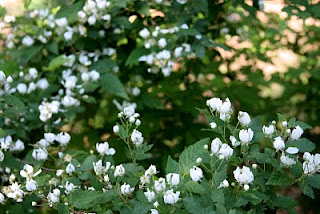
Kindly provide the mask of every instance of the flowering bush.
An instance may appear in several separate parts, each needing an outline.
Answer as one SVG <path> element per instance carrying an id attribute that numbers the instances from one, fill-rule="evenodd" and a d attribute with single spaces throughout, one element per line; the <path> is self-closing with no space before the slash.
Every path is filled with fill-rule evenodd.
<path id="1" fill-rule="evenodd" d="M 239 111 L 235 127 L 229 122 L 233 114 L 232 102 L 227 98 L 224 102 L 219 98 L 211 98 L 206 103 L 210 111 L 199 109 L 207 118 L 211 128 L 206 130 L 218 134 L 210 144 L 210 137 L 200 140 L 183 151 L 177 161 L 169 157 L 166 164 L 165 177 L 161 177 L 155 165 L 151 165 L 145 170 L 140 163 L 150 156 L 152 145 L 144 141 L 143 134 L 138 130 L 141 124 L 140 116 L 131 105 L 118 114 L 119 122 L 112 129 L 122 142 L 122 149 L 116 151 L 108 142 L 96 143 L 96 151 L 68 150 L 67 145 L 72 136 L 64 132 L 56 133 L 45 132 L 42 138 L 32 145 L 32 155 L 22 160 L 16 157 L 15 152 L 24 150 L 24 143 L 9 136 L 1 138 L 1 159 L 3 187 L 0 196 L 1 207 L 9 210 L 14 203 L 25 204 L 20 209 L 34 207 L 51 207 L 61 213 L 99 212 L 142 213 L 197 213 L 201 212 L 240 213 L 253 212 L 262 213 L 278 209 L 285 209 L 294 213 L 296 203 L 292 198 L 281 195 L 280 190 L 297 184 L 306 196 L 313 198 L 313 188 L 319 188 L 320 154 L 310 154 L 315 147 L 312 142 L 302 137 L 303 131 L 311 126 L 293 118 L 288 121 L 279 113 L 278 120 L 262 126 L 260 117 L 251 118 L 247 112 Z M 131 161 L 119 163 L 113 157 L 116 153 L 125 154 Z M 260 143 L 262 138 L 269 138 L 269 144 L 264 145 Z M 53 161 L 51 168 L 47 168 L 48 163 Z"/>
<path id="2" fill-rule="evenodd" d="M 1 180 L 0 209 L 15 213 L 56 210 L 60 213 L 106 212 L 135 213 L 200 213 L 204 212 L 229 213 L 266 212 L 278 209 L 285 209 L 293 212 L 297 203 L 281 191 L 293 186 L 299 186 L 304 194 L 314 198 L 313 188 L 319 188 L 319 155 L 310 153 L 316 146 L 310 141 L 301 137 L 305 130 L 312 127 L 295 119 L 286 120 L 280 113 L 276 122 L 262 124 L 263 119 L 270 117 L 277 109 L 290 106 L 286 101 L 297 91 L 317 99 L 317 81 L 311 81 L 318 66 L 314 59 L 301 60 L 313 73 L 284 84 L 288 89 L 283 99 L 261 99 L 263 90 L 268 84 L 261 72 L 248 72 L 247 68 L 234 71 L 223 67 L 244 54 L 251 59 L 256 57 L 266 60 L 264 42 L 271 40 L 282 31 L 257 38 L 256 26 L 274 30 L 274 26 L 266 26 L 258 21 L 254 14 L 263 9 L 263 0 L 251 7 L 239 1 L 227 3 L 219 0 L 213 4 L 206 0 L 165 0 L 143 1 L 117 0 L 82 0 L 53 3 L 47 9 L 29 10 L 21 16 L 13 17 L 0 8 L 0 16 L 4 18 L 0 25 L 3 50 L 0 54 L 0 89 L 0 154 Z M 259 44 L 259 54 L 252 48 L 237 50 L 227 45 L 227 40 L 233 36 Z M 307 121 L 316 121 L 317 115 L 309 114 L 317 109 L 317 105 L 311 104 L 299 111 Z M 309 87 L 291 86 L 307 79 L 314 85 Z M 263 113 L 264 118 L 251 118 L 247 112 L 240 111 L 240 107 L 254 115 L 258 112 Z M 228 60 L 223 57 L 222 51 L 233 51 L 235 55 Z M 214 98 L 204 101 L 214 95 L 223 97 L 229 95 L 234 104 L 228 99 Z M 206 103 L 210 111 L 200 109 L 200 117 L 194 107 L 204 108 Z M 284 9 L 289 15 L 299 4 Z M 272 24 L 276 23 L 277 17 L 266 14 Z M 281 77 L 274 75 L 272 81 L 281 82 Z M 318 29 L 309 27 L 308 32 L 312 35 Z M 292 73 L 288 72 L 282 78 L 287 81 Z M 209 126 L 204 123 L 203 114 L 208 118 Z M 315 13 L 310 5 L 310 14 Z M 306 11 L 299 11 L 300 17 Z M 237 81 L 245 76 L 245 81 Z M 111 136 L 112 131 L 118 138 Z"/>

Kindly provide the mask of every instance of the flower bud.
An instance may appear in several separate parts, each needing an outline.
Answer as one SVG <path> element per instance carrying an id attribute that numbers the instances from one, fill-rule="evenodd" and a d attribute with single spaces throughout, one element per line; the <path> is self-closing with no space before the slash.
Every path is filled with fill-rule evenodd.
<path id="1" fill-rule="evenodd" d="M 244 190 L 247 191 L 250 189 L 249 185 L 247 184 L 244 185 Z"/>
<path id="2" fill-rule="evenodd" d="M 211 122 L 210 125 L 211 128 L 214 129 L 218 126 L 217 125 L 215 122 Z"/>
<path id="3" fill-rule="evenodd" d="M 202 161 L 202 158 L 200 157 L 196 159 L 196 161 L 199 165 Z"/>

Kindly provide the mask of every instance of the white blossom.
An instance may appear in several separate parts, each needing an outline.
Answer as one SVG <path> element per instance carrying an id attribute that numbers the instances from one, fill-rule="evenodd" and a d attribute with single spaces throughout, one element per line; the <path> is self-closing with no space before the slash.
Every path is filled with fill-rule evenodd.
<path id="1" fill-rule="evenodd" d="M 292 131 L 291 136 L 291 138 L 296 140 L 300 138 L 303 133 L 303 130 L 300 126 L 296 126 Z"/>
<path id="2" fill-rule="evenodd" d="M 180 180 L 180 175 L 176 173 L 171 173 L 167 174 L 166 178 L 167 182 L 170 186 L 175 186 L 179 184 Z"/>
<path id="3" fill-rule="evenodd" d="M 44 148 L 37 148 L 39 149 L 34 149 L 32 153 L 33 158 L 40 161 L 45 160 L 48 158 L 48 153 L 46 149 Z"/>
<path id="4" fill-rule="evenodd" d="M 66 173 L 70 175 L 75 171 L 75 166 L 71 163 L 69 163 L 66 167 Z"/>
<path id="5" fill-rule="evenodd" d="M 125 195 L 131 194 L 134 190 L 134 187 L 132 187 L 128 184 L 124 183 L 121 187 L 120 190 L 121 188 L 121 192 L 124 196 Z"/>
<path id="6" fill-rule="evenodd" d="M 203 172 L 201 168 L 194 166 L 189 170 L 191 179 L 196 182 L 200 181 L 203 176 Z"/>
<path id="7" fill-rule="evenodd" d="M 251 129 L 250 127 L 248 130 L 240 130 L 239 134 L 239 138 L 242 144 L 247 145 L 252 139 L 254 135 L 254 133 Z"/>
<path id="8" fill-rule="evenodd" d="M 233 172 L 235 180 L 241 185 L 248 184 L 252 183 L 254 180 L 254 176 L 249 167 L 243 166 L 242 168 L 238 167 Z"/>
<path id="9" fill-rule="evenodd" d="M 124 175 L 125 173 L 125 168 L 121 165 L 123 164 L 116 166 L 114 173 L 114 177 L 118 177 L 119 176 L 120 177 Z"/>
<path id="10" fill-rule="evenodd" d="M 270 124 L 272 125 L 267 126 L 263 126 L 263 128 L 262 129 L 264 134 L 268 136 L 271 136 L 274 132 L 275 130 L 274 125 Z"/>
<path id="11" fill-rule="evenodd" d="M 144 140 L 144 139 L 141 132 L 135 129 L 134 129 L 131 135 L 131 140 L 135 146 L 136 144 L 137 146 L 142 144 Z"/>
<path id="12" fill-rule="evenodd" d="M 114 148 L 110 148 L 109 145 L 109 143 L 107 142 L 103 142 L 105 143 L 98 143 L 96 144 L 96 148 L 97 152 L 101 155 L 114 155 L 116 151 L 115 150 Z"/>
<path id="13" fill-rule="evenodd" d="M 144 194 L 146 197 L 148 201 L 148 202 L 152 202 L 154 200 L 155 196 L 155 192 L 150 190 L 148 187 L 146 192 L 144 192 Z"/>
<path id="14" fill-rule="evenodd" d="M 296 164 L 296 161 L 293 159 L 287 156 L 283 153 L 282 154 L 280 158 L 281 163 L 285 165 L 286 166 L 290 166 Z"/>
<path id="15" fill-rule="evenodd" d="M 154 188 L 157 192 L 161 192 L 161 191 L 165 190 L 166 186 L 165 179 L 161 177 L 159 179 L 154 181 Z"/>
<path id="16" fill-rule="evenodd" d="M 65 132 L 60 132 L 62 133 L 57 134 L 55 140 L 60 143 L 61 146 L 66 146 L 69 142 L 71 139 L 71 138 L 70 134 L 69 134 Z"/>
<path id="17" fill-rule="evenodd" d="M 283 140 L 280 136 L 279 136 L 275 138 L 273 144 L 274 148 L 278 151 L 281 150 L 281 151 L 285 148 L 285 144 Z"/>
<path id="18" fill-rule="evenodd" d="M 179 199 L 180 193 L 179 191 L 176 191 L 176 193 L 173 192 L 173 189 L 166 191 L 165 195 L 163 196 L 165 204 L 173 204 L 177 203 Z"/>
<path id="19" fill-rule="evenodd" d="M 48 201 L 52 203 L 56 203 L 59 202 L 60 198 L 60 190 L 58 189 L 53 189 L 53 191 L 48 193 L 47 197 Z"/>
<path id="20" fill-rule="evenodd" d="M 29 192 L 34 191 L 36 190 L 38 186 L 37 182 L 31 179 L 29 181 L 28 179 L 26 183 L 26 187 L 27 191 L 31 191 Z"/>
<path id="21" fill-rule="evenodd" d="M 246 112 L 239 111 L 238 115 L 238 119 L 241 125 L 246 126 L 250 124 L 251 120 L 251 119 L 248 113 Z"/>

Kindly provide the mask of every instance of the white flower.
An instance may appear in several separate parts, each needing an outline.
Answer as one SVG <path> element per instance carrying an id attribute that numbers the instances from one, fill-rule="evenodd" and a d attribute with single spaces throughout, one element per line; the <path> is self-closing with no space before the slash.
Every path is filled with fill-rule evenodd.
<path id="1" fill-rule="evenodd" d="M 129 107 L 125 107 L 123 111 L 125 116 L 128 117 L 132 116 L 133 114 L 134 116 L 135 110 L 133 106 L 127 106 Z"/>
<path id="2" fill-rule="evenodd" d="M 10 149 L 12 151 L 23 151 L 25 148 L 24 144 L 19 138 Z M 1 162 L 1 157 L 0 160 Z"/>
<path id="3" fill-rule="evenodd" d="M 95 70 L 93 70 L 89 72 L 89 74 L 91 78 L 93 81 L 97 81 L 100 77 L 100 73 Z"/>
<path id="4" fill-rule="evenodd" d="M 42 160 L 46 160 L 48 156 L 48 153 L 46 149 L 44 148 L 37 148 L 39 149 L 34 149 L 32 153 L 33 158 L 40 161 Z"/>
<path id="5" fill-rule="evenodd" d="M 132 187 L 128 184 L 124 183 L 121 187 L 120 190 L 121 188 L 121 192 L 124 196 L 125 195 L 131 194 L 134 190 L 134 187 L 130 188 Z"/>
<path id="6" fill-rule="evenodd" d="M 154 188 L 157 192 L 161 192 L 161 191 L 165 190 L 166 186 L 165 179 L 161 177 L 157 180 L 155 181 L 154 182 Z"/>
<path id="7" fill-rule="evenodd" d="M 1 149 L 0 152 L 0 161 L 1 163 L 4 159 L 4 157 L 5 157 L 3 152 L 2 151 Z"/>
<path id="8" fill-rule="evenodd" d="M 229 187 L 229 182 L 225 179 L 226 180 L 222 181 L 218 187 L 219 188 L 225 188 Z"/>
<path id="9" fill-rule="evenodd" d="M 119 125 L 115 125 L 114 127 L 113 125 L 113 131 L 114 133 L 118 133 L 120 129 Z"/>
<path id="10" fill-rule="evenodd" d="M 215 122 L 211 122 L 210 125 L 211 128 L 214 129 L 218 126 L 217 125 Z"/>
<path id="11" fill-rule="evenodd" d="M 64 18 L 59 18 L 55 20 L 55 24 L 56 23 L 58 27 L 64 27 L 68 25 L 68 21 L 66 17 L 62 17 Z"/>
<path id="12" fill-rule="evenodd" d="M 243 143 L 245 145 L 247 145 L 252 139 L 254 135 L 254 133 L 251 129 L 250 127 L 248 130 L 240 130 L 239 134 L 239 138 L 242 144 Z"/>
<path id="13" fill-rule="evenodd" d="M 178 185 L 180 181 L 180 175 L 176 173 L 170 173 L 168 174 L 167 174 L 166 178 L 169 185 L 174 186 Z"/>
<path id="14" fill-rule="evenodd" d="M 50 143 L 53 143 L 56 138 L 55 134 L 51 133 L 45 133 L 44 136 L 45 140 Z"/>
<path id="15" fill-rule="evenodd" d="M 134 129 L 131 135 L 131 140 L 135 146 L 136 144 L 137 146 L 142 144 L 144 140 L 143 135 L 142 137 L 142 133 L 135 129 Z"/>
<path id="16" fill-rule="evenodd" d="M 29 70 L 29 74 L 33 80 L 34 79 L 38 76 L 38 71 L 34 68 L 30 68 Z"/>
<path id="17" fill-rule="evenodd" d="M 103 160 L 99 160 L 99 161 L 93 163 L 95 173 L 98 175 L 100 175 L 108 171 L 111 165 L 111 163 L 110 162 L 106 162 L 106 166 L 103 166 L 102 161 Z M 115 176 L 116 178 L 116 175 Z"/>
<path id="18" fill-rule="evenodd" d="M 38 185 L 35 180 L 29 179 L 31 180 L 27 180 L 26 185 L 26 186 L 27 191 L 31 191 L 29 192 L 34 191 L 37 189 Z"/>
<path id="19" fill-rule="evenodd" d="M 186 4 L 188 0 L 175 0 L 180 4 Z"/>
<path id="20" fill-rule="evenodd" d="M 245 184 L 244 187 L 244 191 L 248 191 L 250 188 L 248 184 Z"/>
<path id="21" fill-rule="evenodd" d="M 24 193 L 20 188 L 20 185 L 16 182 L 14 183 L 8 187 L 7 191 L 5 192 L 4 193 L 8 196 L 6 197 L 11 198 L 13 199 L 17 202 L 21 202 L 23 201 L 23 197 Z"/>
<path id="22" fill-rule="evenodd" d="M 238 147 L 240 144 L 239 140 L 238 142 L 237 140 L 234 136 L 230 136 L 229 138 L 231 142 L 233 147 Z"/>
<path id="23" fill-rule="evenodd" d="M 211 146 L 211 150 L 213 154 L 217 154 L 220 148 L 220 147 L 222 144 L 221 140 L 218 138 L 214 138 L 216 139 L 212 140 Z"/>
<path id="24" fill-rule="evenodd" d="M 277 151 L 282 150 L 285 148 L 285 144 L 283 140 L 280 136 L 279 136 L 275 138 L 273 144 L 274 147 Z"/>
<path id="25" fill-rule="evenodd" d="M 26 36 L 22 39 L 22 44 L 26 46 L 30 46 L 34 44 L 34 40 L 29 36 L 28 35 Z"/>
<path id="26" fill-rule="evenodd" d="M 146 28 L 145 28 L 139 32 L 139 34 L 142 38 L 146 39 L 150 34 L 149 30 Z"/>
<path id="27" fill-rule="evenodd" d="M 166 191 L 165 195 L 164 196 L 163 195 L 165 204 L 174 204 L 178 202 L 180 194 L 180 193 L 178 190 L 175 194 L 173 191 L 173 189 Z"/>
<path id="28" fill-rule="evenodd" d="M 66 41 L 68 41 L 72 39 L 73 33 L 72 31 L 67 31 L 64 33 L 64 37 Z"/>
<path id="29" fill-rule="evenodd" d="M 1 192 L 0 195 L 0 204 L 3 204 L 5 200 L 5 198 L 3 194 Z"/>
<path id="30" fill-rule="evenodd" d="M 150 191 L 150 190 L 148 187 L 146 192 L 144 192 L 144 194 L 146 197 L 148 201 L 149 202 L 153 201 L 155 197 L 155 192 L 154 191 Z"/>
<path id="31" fill-rule="evenodd" d="M 62 132 L 56 135 L 56 141 L 60 143 L 61 146 L 66 146 L 69 142 L 71 140 L 71 136 L 67 133 L 66 132 Z"/>
<path id="32" fill-rule="evenodd" d="M 291 154 L 295 154 L 299 152 L 299 149 L 295 147 L 288 147 L 286 150 L 287 153 Z"/>
<path id="33" fill-rule="evenodd" d="M 159 47 L 164 48 L 167 44 L 167 42 L 165 38 L 160 38 L 162 39 L 159 39 L 158 43 Z"/>
<path id="34" fill-rule="evenodd" d="M 98 143 L 96 144 L 96 148 L 97 152 L 101 155 L 114 155 L 116 151 L 115 150 L 114 148 L 109 148 L 109 146 L 108 142 L 103 142 L 105 143 Z"/>
<path id="35" fill-rule="evenodd" d="M 147 177 L 157 174 L 157 170 L 155 165 L 150 165 L 149 167 L 145 172 L 145 176 L 149 176 Z"/>
<path id="36" fill-rule="evenodd" d="M 251 119 L 248 113 L 246 112 L 239 111 L 238 115 L 238 119 L 241 124 L 241 125 L 246 126 L 250 124 L 251 120 Z"/>
<path id="37" fill-rule="evenodd" d="M 59 202 L 60 194 L 60 190 L 58 189 L 53 189 L 53 192 L 50 192 L 47 196 L 48 201 L 54 203 L 55 203 Z"/>
<path id="38" fill-rule="evenodd" d="M 296 140 L 300 138 L 304 131 L 303 130 L 300 126 L 296 126 L 292 131 L 291 136 L 291 138 Z"/>
<path id="39" fill-rule="evenodd" d="M 201 168 L 195 166 L 189 170 L 191 179 L 196 182 L 200 181 L 200 180 L 203 176 L 203 172 Z"/>
<path id="40" fill-rule="evenodd" d="M 293 159 L 287 156 L 283 153 L 282 154 L 280 160 L 282 164 L 284 164 L 286 166 L 290 166 L 296 164 L 296 161 Z"/>
<path id="41" fill-rule="evenodd" d="M 268 136 L 271 136 L 274 132 L 275 130 L 274 125 L 270 124 L 272 125 L 267 126 L 263 126 L 263 128 L 262 129 L 264 134 Z"/>
<path id="42" fill-rule="evenodd" d="M 56 176 L 59 177 L 61 176 L 64 171 L 64 170 L 59 169 L 59 170 L 56 171 Z"/>
<path id="43" fill-rule="evenodd" d="M 66 167 L 66 173 L 70 175 L 75 171 L 75 166 L 71 163 L 69 163 Z"/>
<path id="44" fill-rule="evenodd" d="M 38 175 L 43 171 L 40 169 L 35 173 L 34 174 L 34 170 L 32 166 L 28 164 L 25 164 L 23 170 L 20 171 L 20 175 L 28 180 L 32 179 L 32 178 L 37 176 Z"/>
<path id="45" fill-rule="evenodd" d="M 68 194 L 74 190 L 75 189 L 75 185 L 72 183 L 68 181 L 67 181 L 65 185 L 65 193 Z"/>
<path id="46" fill-rule="evenodd" d="M 116 166 L 114 173 L 114 177 L 118 177 L 119 176 L 120 177 L 124 175 L 125 173 L 125 168 L 121 165 L 123 164 Z"/>
<path id="47" fill-rule="evenodd" d="M 218 108 L 217 109 L 220 113 L 224 113 L 226 114 L 231 112 L 232 110 L 231 106 L 231 102 L 230 102 L 229 98 L 226 98 L 225 102 L 223 102 L 221 106 Z"/>
<path id="48" fill-rule="evenodd" d="M 219 150 L 218 154 L 220 159 L 225 159 L 226 157 L 226 159 L 232 156 L 233 152 L 233 150 L 229 145 L 224 143 L 225 144 L 222 144 Z"/>
<path id="49" fill-rule="evenodd" d="M 93 15 L 89 17 L 88 16 L 88 21 L 89 25 L 94 25 L 96 22 L 97 21 L 95 16 Z"/>
<path id="50" fill-rule="evenodd" d="M 41 147 L 45 147 L 45 148 L 49 146 L 51 144 L 49 142 L 44 139 L 41 139 L 39 142 L 39 143 Z"/>
<path id="51" fill-rule="evenodd" d="M 26 94 L 28 89 L 27 90 L 27 85 L 23 83 L 19 83 L 17 86 L 17 91 L 22 94 Z"/>
<path id="52" fill-rule="evenodd" d="M 223 121 L 228 121 L 231 117 L 232 116 L 228 113 L 220 113 L 220 114 L 219 118 Z"/>
<path id="53" fill-rule="evenodd" d="M 150 209 L 151 213 L 152 214 L 159 214 L 158 210 L 154 209 Z"/>
<path id="54" fill-rule="evenodd" d="M 235 180 L 241 185 L 245 184 L 249 184 L 254 181 L 254 176 L 249 167 L 243 166 L 242 168 L 238 167 L 233 172 Z"/>
<path id="55" fill-rule="evenodd" d="M 81 75 L 81 77 L 82 81 L 86 82 L 89 81 L 90 77 L 89 73 L 87 72 L 83 72 Z"/>

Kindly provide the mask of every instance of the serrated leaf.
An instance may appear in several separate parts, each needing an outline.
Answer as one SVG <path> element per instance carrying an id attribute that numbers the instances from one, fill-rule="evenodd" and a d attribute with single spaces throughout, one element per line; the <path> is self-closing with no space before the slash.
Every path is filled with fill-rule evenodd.
<path id="1" fill-rule="evenodd" d="M 97 161 L 97 159 L 98 159 L 96 155 L 91 155 L 89 156 L 85 159 L 81 165 L 77 170 L 78 171 L 85 171 L 90 170 L 94 168 L 93 165 L 93 163 Z"/>
<path id="2" fill-rule="evenodd" d="M 128 57 L 125 63 L 126 66 L 130 66 L 136 64 L 138 64 L 138 61 L 141 56 L 148 55 L 150 52 L 150 50 L 143 48 L 138 48 L 134 50 L 133 50 Z"/>
<path id="3" fill-rule="evenodd" d="M 285 173 L 281 172 L 275 172 L 277 171 L 273 172 L 268 180 L 267 185 L 280 186 L 287 186 L 291 185 L 292 181 L 290 177 Z"/>
<path id="4" fill-rule="evenodd" d="M 61 55 L 59 56 L 54 58 L 50 61 L 48 66 L 43 68 L 43 70 L 48 71 L 53 71 L 60 67 L 62 65 L 66 62 L 70 61 L 69 60 L 65 55 Z"/>
<path id="5" fill-rule="evenodd" d="M 196 159 L 199 157 L 201 157 L 201 154 L 205 152 L 204 148 L 204 145 L 209 143 L 209 138 L 205 138 L 201 140 L 190 146 L 182 152 L 179 158 L 179 164 L 180 172 L 184 174 L 188 174 L 190 169 L 196 164 Z"/>
<path id="6" fill-rule="evenodd" d="M 125 99 L 129 99 L 128 95 L 127 94 L 123 85 L 117 76 L 113 75 L 113 74 L 108 73 L 101 76 L 99 81 L 102 89 L 103 89 L 107 92 L 123 98 Z"/>
<path id="7" fill-rule="evenodd" d="M 202 185 L 196 182 L 192 181 L 188 181 L 188 182 L 184 184 L 182 188 L 187 191 L 192 193 L 196 193 L 200 194 L 204 192 L 205 190 L 202 186 Z"/>
<path id="8" fill-rule="evenodd" d="M 59 203 L 57 206 L 57 208 L 58 214 L 69 214 L 69 210 L 67 206 L 65 204 Z"/>
<path id="9" fill-rule="evenodd" d="M 77 18 L 78 17 L 77 13 L 83 8 L 84 3 L 85 2 L 81 0 L 77 2 L 68 7 L 63 7 L 56 13 L 55 18 L 61 18 L 66 17 L 68 20 L 70 22 Z"/>
<path id="10" fill-rule="evenodd" d="M 315 144 L 308 140 L 308 139 L 305 138 L 301 138 L 297 140 L 289 140 L 287 144 L 287 147 L 297 147 L 301 153 L 305 152 L 309 152 L 313 151 L 316 147 Z"/>
<path id="11" fill-rule="evenodd" d="M 179 166 L 178 162 L 174 160 L 169 156 L 168 157 L 166 167 L 166 171 L 167 175 L 169 173 L 178 173 L 179 171 Z"/>
<path id="12" fill-rule="evenodd" d="M 319 189 L 320 189 L 320 174 L 314 174 L 310 176 L 307 176 L 305 179 L 306 183 L 314 188 Z"/>

